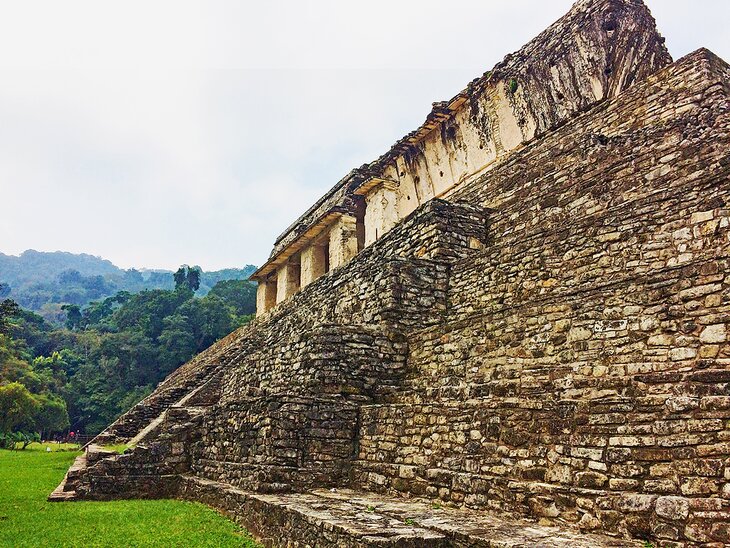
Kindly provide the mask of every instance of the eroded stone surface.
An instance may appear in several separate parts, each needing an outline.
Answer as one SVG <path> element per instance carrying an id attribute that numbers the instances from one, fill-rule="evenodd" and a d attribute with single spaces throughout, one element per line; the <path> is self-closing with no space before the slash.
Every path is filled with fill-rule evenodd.
<path id="1" fill-rule="evenodd" d="M 423 502 L 400 500 L 372 493 L 345 489 L 321 490 L 295 494 L 265 495 L 244 491 L 218 482 L 185 476 L 182 489 L 183 496 L 195 500 L 204 500 L 224 510 L 236 520 L 276 545 L 299 546 L 385 546 L 501 548 L 535 547 L 554 548 L 586 548 L 632 546 L 642 546 L 639 542 L 622 541 L 599 535 L 584 535 L 539 525 L 533 522 L 515 520 L 508 517 L 443 507 Z"/>

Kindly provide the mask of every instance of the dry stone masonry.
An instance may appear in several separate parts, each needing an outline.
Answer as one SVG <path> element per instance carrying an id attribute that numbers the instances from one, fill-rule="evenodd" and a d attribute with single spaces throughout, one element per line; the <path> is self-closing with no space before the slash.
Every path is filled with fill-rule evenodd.
<path id="1" fill-rule="evenodd" d="M 171 496 L 203 501 L 226 512 L 272 546 L 594 547 L 599 546 L 730 547 L 730 66 L 705 49 L 672 63 L 646 7 L 638 0 L 580 0 L 565 17 L 448 102 L 436 104 L 426 123 L 373 163 L 352 171 L 277 239 L 270 259 L 254 276 L 259 281 L 258 317 L 172 374 L 157 390 L 109 427 L 94 443 L 125 442 L 132 446 L 121 456 L 91 445 L 50 499 L 60 500 Z"/>

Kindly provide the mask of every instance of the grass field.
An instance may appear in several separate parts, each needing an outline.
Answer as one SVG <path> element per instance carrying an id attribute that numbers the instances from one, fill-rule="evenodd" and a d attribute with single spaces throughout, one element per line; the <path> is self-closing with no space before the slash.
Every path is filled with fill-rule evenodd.
<path id="1" fill-rule="evenodd" d="M 126 547 L 130 546 L 171 547 L 242 547 L 251 548 L 258 546 L 235 524 L 209 508 L 199 504 L 172 500 L 146 501 L 84 502 L 50 503 L 45 499 L 62 479 L 66 470 L 79 453 L 71 451 L 57 451 L 63 448 L 51 443 L 52 452 L 46 452 L 46 446 L 35 444 L 24 451 L 0 450 L 0 547 Z"/>

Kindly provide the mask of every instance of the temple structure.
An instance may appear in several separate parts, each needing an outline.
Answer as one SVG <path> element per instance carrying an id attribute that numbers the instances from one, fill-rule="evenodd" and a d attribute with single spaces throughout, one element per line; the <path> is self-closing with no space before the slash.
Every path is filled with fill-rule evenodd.
<path id="1" fill-rule="evenodd" d="M 177 497 L 202 501 L 225 511 L 271 546 L 364 547 L 556 547 L 641 546 L 648 542 L 658 547 L 730 546 L 730 207 L 730 66 L 705 49 L 673 62 L 646 6 L 639 0 L 579 0 L 563 18 L 448 101 L 436 104 L 422 125 L 373 162 L 352 171 L 279 236 L 269 259 L 253 276 L 259 285 L 257 318 L 176 370 L 149 396 L 107 428 L 68 473 L 50 500 Z M 111 442 L 130 445 L 122 456 L 102 449 Z"/>
<path id="2" fill-rule="evenodd" d="M 655 26 L 648 12 L 635 6 L 630 11 L 621 3 L 606 7 L 604 19 L 579 21 L 576 15 L 584 9 L 578 4 L 571 14 L 468 86 L 451 100 L 435 103 L 424 124 L 399 141 L 386 153 L 375 161 L 352 171 L 286 230 L 277 240 L 269 260 L 251 277 L 259 283 L 257 309 L 259 314 L 265 313 L 329 271 L 345 264 L 359 252 L 383 236 L 422 204 L 434 198 L 444 197 L 456 187 L 468 185 L 513 151 L 595 103 L 616 96 L 623 90 L 671 61 L 657 32 L 642 32 Z M 617 16 L 622 18 L 622 32 L 617 32 Z"/>

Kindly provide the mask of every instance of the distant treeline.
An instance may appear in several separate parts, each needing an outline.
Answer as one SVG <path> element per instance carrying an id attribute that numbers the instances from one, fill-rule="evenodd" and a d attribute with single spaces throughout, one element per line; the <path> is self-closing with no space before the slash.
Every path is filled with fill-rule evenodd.
<path id="1" fill-rule="evenodd" d="M 93 301 L 116 295 L 120 291 L 135 293 L 148 289 L 159 289 L 172 290 L 175 286 L 173 271 L 153 270 L 120 269 L 109 261 L 92 255 L 61 252 L 41 252 L 29 250 L 18 256 L 0 254 L 0 280 L 10 287 L 9 297 L 25 309 L 36 312 L 49 322 L 60 325 L 65 321 L 66 315 L 61 308 L 65 303 L 82 307 Z M 210 272 L 201 271 L 200 282 L 196 295 L 204 296 L 219 282 L 225 280 L 245 280 L 256 269 L 251 264 L 241 269 L 228 269 Z"/>

